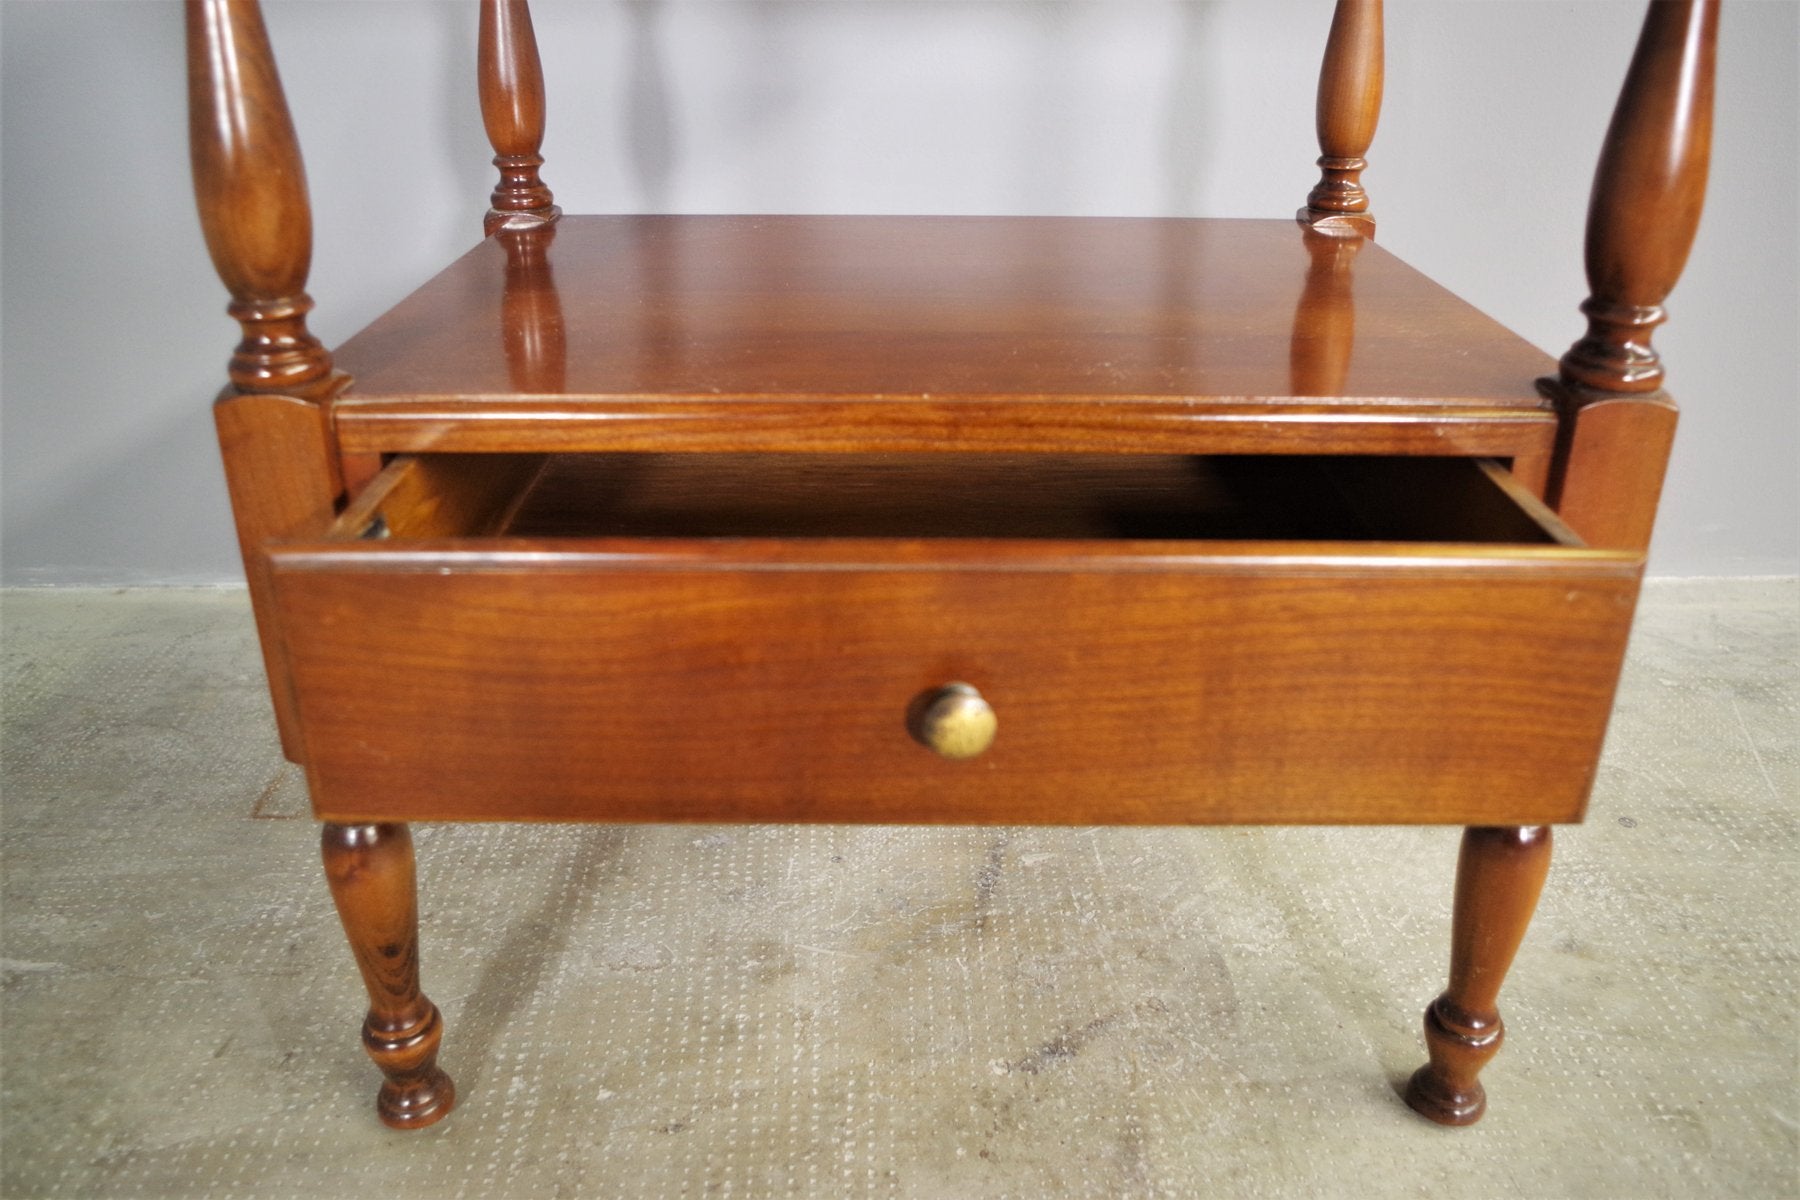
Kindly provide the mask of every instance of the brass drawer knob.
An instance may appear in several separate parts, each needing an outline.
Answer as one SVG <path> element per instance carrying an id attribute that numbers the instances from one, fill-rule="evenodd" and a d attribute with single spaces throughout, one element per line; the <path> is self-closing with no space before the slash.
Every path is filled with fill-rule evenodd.
<path id="1" fill-rule="evenodd" d="M 997 729 L 997 718 L 993 709 L 976 688 L 966 683 L 951 682 L 927 696 L 915 723 L 915 734 L 922 743 L 941 756 L 953 760 L 969 759 L 979 755 L 991 745 Z"/>

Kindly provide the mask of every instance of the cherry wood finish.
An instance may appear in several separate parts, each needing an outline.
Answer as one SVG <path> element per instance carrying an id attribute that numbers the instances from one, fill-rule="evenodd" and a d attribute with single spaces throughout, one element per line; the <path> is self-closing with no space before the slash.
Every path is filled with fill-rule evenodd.
<path id="1" fill-rule="evenodd" d="M 385 1077 L 376 1102 L 381 1121 L 400 1130 L 431 1125 L 449 1113 L 455 1102 L 455 1084 L 435 1063 L 444 1028 L 438 1009 L 420 990 L 415 870 L 411 834 L 405 824 L 326 824 L 321 829 L 321 848 L 326 878 L 371 1002 L 362 1033 L 365 1048 Z"/>
<path id="2" fill-rule="evenodd" d="M 1328 234 L 1373 237 L 1375 224 L 1361 177 L 1379 117 L 1384 77 L 1382 0 L 1338 0 L 1320 73 L 1316 118 L 1322 176 L 1297 216 L 1301 223 Z"/>
<path id="3" fill-rule="evenodd" d="M 1595 544 L 1621 548 L 1648 548 L 1677 422 L 1677 407 L 1669 395 L 1626 396 L 1585 389 L 1568 389 L 1546 380 L 1546 389 L 1565 414 L 1550 486 L 1552 501 L 1567 521 Z"/>
<path id="4" fill-rule="evenodd" d="M 1691 245 L 1708 163 L 1716 0 L 1654 0 L 1597 171 L 1588 231 L 1589 333 L 1554 363 L 1376 246 L 1362 174 L 1383 85 L 1381 0 L 1339 0 L 1321 69 L 1317 115 L 1322 178 L 1292 222 L 1012 218 L 566 217 L 541 179 L 544 85 L 525 0 L 482 0 L 478 73 L 483 117 L 501 174 L 480 245 L 331 356 L 306 329 L 310 218 L 296 140 L 255 0 L 187 0 L 191 139 L 201 226 L 243 334 L 215 413 L 285 752 L 307 766 L 333 893 L 372 999 L 364 1039 L 385 1076 L 378 1111 L 400 1129 L 431 1124 L 455 1102 L 435 1057 L 443 1023 L 419 985 L 410 819 L 1124 822 L 1380 821 L 1464 823 L 1450 986 L 1426 1014 L 1430 1055 L 1407 1099 L 1434 1121 L 1468 1123 L 1484 1106 L 1477 1073 L 1500 1044 L 1497 992 L 1544 880 L 1551 824 L 1582 817 L 1676 418 L 1649 337 Z M 992 708 L 949 760 L 919 742 L 916 716 L 950 693 Z"/>
<path id="5" fill-rule="evenodd" d="M 356 497 L 332 529 L 337 535 L 367 539 L 493 536 L 505 531 L 516 508 L 524 501 L 529 485 L 544 469 L 545 456 L 484 454 L 408 457 L 392 464 Z"/>
<path id="6" fill-rule="evenodd" d="M 304 290 L 311 256 L 311 218 L 298 146 L 259 7 L 246 0 L 188 0 L 185 10 L 192 170 L 201 225 L 215 268 L 232 297 L 228 311 L 241 327 L 242 339 L 229 361 L 230 384 L 217 399 L 215 414 L 233 509 L 284 752 L 295 759 L 301 743 L 286 675 L 284 650 L 267 592 L 265 541 L 321 528 L 330 519 L 343 488 L 326 403 L 349 382 L 305 324 L 313 302 Z"/>
<path id="7" fill-rule="evenodd" d="M 505 279 L 502 289 L 500 324 L 502 346 L 511 391 L 515 394 L 558 394 L 566 389 L 567 347 L 567 326 L 549 255 L 558 229 L 552 223 L 524 230 L 509 231 L 509 236 L 498 240 L 506 256 Z"/>
<path id="8" fill-rule="evenodd" d="M 189 0 L 186 7 L 191 160 L 201 224 L 215 268 L 233 296 L 229 311 L 242 327 L 243 339 L 230 361 L 230 379 L 237 391 L 319 398 L 333 390 L 331 356 L 307 329 L 305 317 L 314 305 L 304 289 L 311 256 L 311 217 L 298 145 L 259 8 L 248 0 Z"/>
<path id="9" fill-rule="evenodd" d="M 830 454 L 791 464 L 769 456 L 621 455 L 547 468 L 499 538 L 444 539 L 438 521 L 407 514 L 402 462 L 378 507 L 391 537 L 368 541 L 362 513 L 339 525 L 341 540 L 273 549 L 282 621 L 311 632 L 293 651 L 315 811 L 330 819 L 808 820 L 1117 823 L 1578 820 L 1616 681 L 1640 559 L 1571 545 L 1560 523 L 1464 460 L 1343 461 L 1331 467 L 1258 458 L 1213 466 L 1179 458 L 874 459 Z M 1004 733 L 971 771 L 924 753 L 908 738 L 904 714 L 919 694 L 955 680 L 975 684 L 998 711 Z M 1467 542 L 1408 541 L 1462 526 Z M 484 527 L 503 504 L 469 506 Z"/>
<path id="10" fill-rule="evenodd" d="M 512 237 L 484 242 L 339 350 L 358 385 L 335 405 L 339 438 L 354 451 L 804 450 L 1163 451 L 1206 453 L 1392 453 L 1547 457 L 1556 420 L 1530 382 L 1554 361 L 1372 243 L 1353 254 L 1318 245 L 1331 240 L 1283 221 L 1018 218 L 568 216 L 549 238 L 523 248 Z"/>
<path id="11" fill-rule="evenodd" d="M 347 422 L 371 404 L 467 402 L 501 408 L 524 396 L 565 405 L 566 421 L 582 416 L 581 402 L 828 399 L 913 406 L 982 400 L 1162 401 L 1164 407 L 1239 403 L 1414 409 L 1506 409 L 1547 416 L 1531 381 L 1556 365 L 1549 357 L 1372 242 L 1340 250 L 1328 239 L 1284 221 L 1209 219 L 812 216 L 570 216 L 525 248 L 514 238 L 484 241 L 339 349 L 339 360 L 359 381 L 339 405 Z M 507 337 L 516 319 L 543 333 L 563 325 L 562 364 L 524 388 Z M 1331 369 L 1306 369 L 1307 353 L 1324 345 Z"/>
<path id="12" fill-rule="evenodd" d="M 1650 392 L 1660 388 L 1664 373 L 1649 337 L 1665 315 L 1660 305 L 1680 276 L 1699 224 L 1710 155 L 1718 6 L 1715 0 L 1661 0 L 1651 5 L 1597 168 L 1587 224 L 1586 267 L 1592 294 L 1581 308 L 1589 319 L 1589 331 L 1561 360 L 1564 381 L 1616 392 Z"/>
<path id="13" fill-rule="evenodd" d="M 1290 222 L 1219 219 L 815 216 L 568 216 L 543 248 L 538 281 L 510 259 L 505 239 L 482 243 L 338 350 L 359 383 L 345 402 L 487 400 L 516 395 L 501 329 L 510 288 L 555 291 L 568 330 L 565 380 L 541 397 L 565 400 L 827 397 L 897 403 L 995 398 L 1156 399 L 1196 403 L 1292 401 L 1389 407 L 1543 408 L 1531 382 L 1555 361 L 1373 243 L 1348 260 L 1315 251 L 1316 236 Z M 1354 343 L 1337 390 L 1314 390 L 1334 379 L 1292 373 L 1293 344 L 1321 337 L 1307 318 L 1340 313 L 1353 319 Z"/>
<path id="14" fill-rule="evenodd" d="M 1622 566 L 1551 569 L 1532 557 L 1395 551 L 1383 561 L 1345 562 L 1321 548 L 1250 544 L 1144 568 L 1156 549 L 1123 543 L 1112 557 L 1049 543 L 1006 554 L 984 546 L 836 543 L 747 542 L 726 551 L 616 540 L 581 550 L 532 541 L 480 558 L 424 548 L 397 555 L 360 545 L 277 560 L 283 615 L 312 629 L 295 662 L 315 812 L 334 819 L 724 820 L 1105 824 L 1571 821 L 1582 816 L 1629 621 L 1636 572 Z M 955 773 L 908 742 L 904 714 L 919 693 L 960 679 L 978 686 L 999 712 L 1004 733 L 972 772 Z"/>
<path id="15" fill-rule="evenodd" d="M 778 399 L 707 398 L 663 400 L 620 398 L 546 402 L 531 398 L 347 402 L 337 408 L 339 444 L 360 452 L 393 453 L 652 451 L 713 452 L 931 452 L 1062 453 L 1081 450 L 1110 453 L 1446 455 L 1518 458 L 1538 464 L 1531 478 L 1545 478 L 1556 435 L 1555 416 L 1544 409 L 1458 408 L 1368 409 L 1297 404 L 1274 411 L 1265 403 L 1205 405 L 1134 398 L 1087 403 L 1056 398 L 951 400 L 918 399 L 904 404 L 797 396 Z"/>
<path id="16" fill-rule="evenodd" d="M 1476 1075 L 1499 1050 L 1504 1032 L 1497 1005 L 1498 992 L 1528 927 L 1548 871 L 1552 839 L 1550 827 L 1473 827 L 1466 830 L 1459 859 L 1455 896 L 1449 988 L 1427 1008 L 1424 1027 L 1431 1061 L 1413 1075 L 1406 1096 L 1407 1103 L 1427 1118 L 1445 1125 L 1470 1125 L 1485 1112 L 1486 1096 Z"/>
<path id="17" fill-rule="evenodd" d="M 1647 548 L 1674 433 L 1676 406 L 1660 389 L 1664 371 L 1648 339 L 1664 316 L 1661 303 L 1677 281 L 1696 232 L 1709 164 L 1718 12 L 1717 0 L 1652 0 L 1597 168 L 1587 226 L 1588 333 L 1562 357 L 1559 378 L 1540 380 L 1541 391 L 1557 408 L 1562 422 L 1547 485 L 1549 499 L 1574 529 L 1597 546 Z M 1426 1012 L 1425 1034 L 1432 1061 L 1412 1078 L 1406 1101 L 1420 1113 L 1441 1124 L 1466 1125 L 1480 1119 L 1487 1101 L 1476 1075 L 1499 1049 L 1502 1033 L 1495 997 L 1529 921 L 1548 867 L 1549 828 L 1470 828 L 1459 865 L 1450 987 Z"/>
<path id="18" fill-rule="evenodd" d="M 1542 385 L 1562 413 L 1562 439 L 1551 485 L 1554 501 L 1578 529 L 1601 545 L 1647 546 L 1674 433 L 1676 407 L 1661 388 L 1665 373 L 1650 338 L 1665 316 L 1662 303 L 1680 276 L 1698 227 L 1710 158 L 1718 10 L 1717 0 L 1657 0 L 1650 9 L 1607 135 L 1594 183 L 1587 225 L 1586 266 L 1591 295 L 1582 306 L 1590 327 L 1562 358 L 1559 377 Z"/>
<path id="19" fill-rule="evenodd" d="M 1289 351 L 1290 391 L 1297 396 L 1344 396 L 1351 360 L 1356 348 L 1355 261 L 1363 248 L 1373 243 L 1358 237 L 1344 237 L 1308 228 L 1302 239 L 1310 260 L 1293 315 Z"/>
<path id="20" fill-rule="evenodd" d="M 340 493 L 336 460 L 324 412 L 318 405 L 292 397 L 226 392 L 213 408 L 232 508 L 283 751 L 290 760 L 301 761 L 302 745 L 286 664 L 286 650 L 269 590 L 266 547 L 271 540 L 303 536 L 317 531 L 333 519 Z"/>
<path id="21" fill-rule="evenodd" d="M 481 107 L 486 133 L 495 152 L 493 163 L 501 174 L 484 221 L 484 232 L 489 235 L 501 230 L 525 230 L 553 223 L 562 213 L 540 176 L 545 119 L 545 90 L 531 16 L 526 0 L 481 0 L 478 42 L 478 72 Z"/>

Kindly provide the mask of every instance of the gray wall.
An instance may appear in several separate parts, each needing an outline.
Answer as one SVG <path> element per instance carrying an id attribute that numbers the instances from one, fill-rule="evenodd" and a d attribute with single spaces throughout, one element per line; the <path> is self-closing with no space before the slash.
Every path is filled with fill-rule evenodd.
<path id="1" fill-rule="evenodd" d="M 704 3 L 537 0 L 551 105 L 546 177 L 570 211 L 817 211 L 1284 216 L 1311 186 L 1311 95 L 1331 5 L 1322 0 L 1006 2 L 738 0 Z M 0 2 L 3 260 L 3 563 L 6 582 L 114 584 L 230 580 L 239 574 L 207 410 L 235 335 L 197 230 L 187 174 L 180 14 L 173 3 Z M 1394 3 L 1388 5 L 1388 97 L 1369 175 L 1386 245 L 1554 354 L 1579 332 L 1581 226 L 1593 161 L 1642 13 L 1639 3 Z M 1651 568 L 1662 575 L 1796 572 L 1797 437 L 1796 70 L 1800 7 L 1781 0 L 1726 6 L 1712 193 L 1697 246 L 1660 337 L 1685 416 Z M 316 218 L 315 327 L 329 344 L 342 339 L 475 239 L 490 179 L 473 86 L 474 4 L 273 2 L 267 11 L 307 160 Z"/>

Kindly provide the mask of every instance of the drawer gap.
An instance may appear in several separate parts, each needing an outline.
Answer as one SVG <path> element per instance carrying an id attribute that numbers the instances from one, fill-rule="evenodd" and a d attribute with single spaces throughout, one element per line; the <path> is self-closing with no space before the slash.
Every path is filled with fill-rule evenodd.
<path id="1" fill-rule="evenodd" d="M 547 455 L 440 455 L 398 460 L 344 516 L 340 536 L 364 536 L 379 521 L 392 539 L 450 536 L 716 538 L 1255 540 L 1446 542 L 1521 545 L 1579 544 L 1496 463 L 1469 459 L 1147 455 L 761 454 L 596 453 Z"/>
<path id="2" fill-rule="evenodd" d="M 1496 461 L 1464 458 L 1279 456 L 850 454 L 816 453 L 694 454 L 621 452 L 539 455 L 467 454 L 398 457 L 346 510 L 331 535 L 343 539 L 525 538 L 1048 539 L 1102 541 L 1270 541 L 1446 543 L 1579 547 L 1580 540 Z"/>

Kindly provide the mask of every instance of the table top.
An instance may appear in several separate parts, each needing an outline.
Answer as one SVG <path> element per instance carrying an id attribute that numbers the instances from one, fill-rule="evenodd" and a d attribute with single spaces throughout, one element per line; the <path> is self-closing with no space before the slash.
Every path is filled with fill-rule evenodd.
<path id="1" fill-rule="evenodd" d="M 1370 241 L 1325 236 L 1283 220 L 1003 217 L 767 216 L 568 216 L 543 231 L 487 239 L 340 348 L 337 362 L 355 378 L 349 402 L 426 401 L 503 405 L 510 399 L 586 401 L 811 398 L 903 402 L 1125 400 L 1195 404 L 1273 403 L 1542 409 L 1533 380 L 1554 372 L 1554 360 Z"/>

